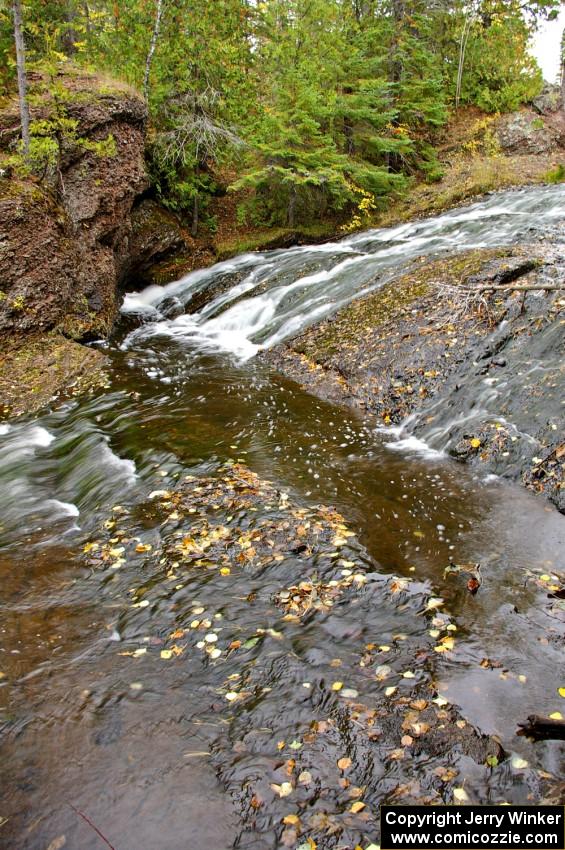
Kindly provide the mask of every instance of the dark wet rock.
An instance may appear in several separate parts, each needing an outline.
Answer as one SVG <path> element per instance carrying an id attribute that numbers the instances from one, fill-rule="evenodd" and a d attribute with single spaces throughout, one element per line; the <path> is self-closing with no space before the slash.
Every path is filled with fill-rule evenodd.
<path id="1" fill-rule="evenodd" d="M 172 319 L 176 318 L 185 312 L 185 307 L 179 299 L 173 296 L 169 296 L 159 303 L 158 308 L 159 311 L 165 318 Z"/>
<path id="2" fill-rule="evenodd" d="M 233 287 L 243 280 L 247 273 L 244 269 L 243 270 L 227 271 L 225 273 L 215 276 L 205 288 L 191 295 L 185 306 L 184 311 L 190 314 L 198 312 L 209 303 L 219 296 L 227 292 Z"/>
<path id="3" fill-rule="evenodd" d="M 124 606 L 119 627 L 123 639 L 116 651 L 125 665 L 137 665 L 140 653 L 144 680 L 152 668 L 162 676 L 176 670 L 186 684 L 191 710 L 208 731 L 211 762 L 239 817 L 232 843 L 251 848 L 294 846 L 310 838 L 321 848 L 355 847 L 378 841 L 380 803 L 451 804 L 462 787 L 469 788 L 469 802 L 504 802 L 511 781 L 513 794 L 525 794 L 536 784 L 547 790 L 535 772 L 513 775 L 500 742 L 467 722 L 457 707 L 438 693 L 441 654 L 453 651 L 455 625 L 426 582 L 385 574 L 373 563 L 344 518 L 334 508 L 299 503 L 240 463 L 221 466 L 214 475 L 190 476 L 150 494 L 148 501 L 130 511 L 115 507 L 99 536 L 84 546 L 85 566 L 96 575 L 113 574 L 120 558 L 136 565 L 140 583 L 123 585 Z M 120 732 L 110 713 L 96 741 L 104 745 Z M 150 628 L 152 638 L 140 648 L 139 637 Z"/>
<path id="4" fill-rule="evenodd" d="M 128 288 L 139 289 L 148 284 L 156 282 L 153 267 L 169 259 L 187 247 L 187 234 L 175 215 L 151 199 L 144 199 L 133 208 L 131 217 L 132 229 L 130 241 L 130 265 L 128 271 Z"/>
<path id="5" fill-rule="evenodd" d="M 531 489 L 545 493 L 563 511 L 564 464 L 555 461 L 565 428 L 563 369 L 565 293 L 542 289 L 561 283 L 565 264 L 561 228 L 547 240 L 522 248 L 476 251 L 415 265 L 410 272 L 371 295 L 352 304 L 285 345 L 261 355 L 277 368 L 319 396 L 365 409 L 386 424 L 399 423 L 416 413 L 411 428 L 421 439 L 461 460 L 476 463 L 485 471 L 521 480 Z M 512 292 L 512 284 L 541 287 L 532 291 Z M 488 291 L 487 286 L 509 286 L 509 291 Z"/>

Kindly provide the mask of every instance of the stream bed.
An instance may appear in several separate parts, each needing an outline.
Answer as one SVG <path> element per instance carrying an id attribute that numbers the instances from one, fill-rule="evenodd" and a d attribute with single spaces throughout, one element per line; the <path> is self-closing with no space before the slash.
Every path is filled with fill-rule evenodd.
<path id="1" fill-rule="evenodd" d="M 383 802 L 536 802 L 553 792 L 565 766 L 560 742 L 531 743 L 515 731 L 531 712 L 546 715 L 563 708 L 563 614 L 547 597 L 564 570 L 565 518 L 543 500 L 494 476 L 482 478 L 417 440 L 397 440 L 369 417 L 317 400 L 254 356 L 398 274 L 415 257 L 453 250 L 518 243 L 534 230 L 542 234 L 565 215 L 563 187 L 508 192 L 433 219 L 348 237 L 339 243 L 246 255 L 170 284 L 125 296 L 123 327 L 106 351 L 111 360 L 109 384 L 93 396 L 66 402 L 34 419 L 0 424 L 0 847 L 16 850 L 92 850 L 109 845 L 118 850 L 197 850 L 366 847 L 379 842 L 378 805 Z M 473 596 L 461 576 L 445 573 L 449 563 L 481 565 L 482 585 Z"/>

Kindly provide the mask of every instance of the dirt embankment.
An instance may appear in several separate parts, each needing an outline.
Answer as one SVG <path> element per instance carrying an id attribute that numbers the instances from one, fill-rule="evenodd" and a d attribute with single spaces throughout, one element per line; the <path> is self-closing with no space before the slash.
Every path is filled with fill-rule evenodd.
<path id="1" fill-rule="evenodd" d="M 305 332 L 286 345 L 263 354 L 276 368 L 319 396 L 368 411 L 384 426 L 398 425 L 413 413 L 409 431 L 436 448 L 495 474 L 519 479 L 532 490 L 544 492 L 565 513 L 565 412 L 563 404 L 565 337 L 565 291 L 554 288 L 563 284 L 565 254 L 562 229 L 547 242 L 517 248 L 472 251 L 432 261 L 416 262 L 406 274 Z"/>
<path id="2" fill-rule="evenodd" d="M 18 111 L 13 104 L 0 113 L 0 330 L 2 337 L 0 374 L 3 414 L 13 415 L 43 405 L 53 393 L 85 371 L 90 374 L 103 364 L 103 356 L 74 342 L 107 336 L 119 309 L 118 286 L 130 263 L 131 211 L 135 200 L 147 186 L 144 159 L 146 108 L 142 99 L 132 90 L 85 75 L 69 74 L 57 77 L 58 102 L 49 96 L 35 97 L 45 86 L 44 80 L 36 79 L 32 88 L 32 118 L 46 129 L 44 144 L 57 144 L 59 149 L 45 155 L 43 173 L 37 166 L 29 177 L 14 161 L 18 135 Z"/>

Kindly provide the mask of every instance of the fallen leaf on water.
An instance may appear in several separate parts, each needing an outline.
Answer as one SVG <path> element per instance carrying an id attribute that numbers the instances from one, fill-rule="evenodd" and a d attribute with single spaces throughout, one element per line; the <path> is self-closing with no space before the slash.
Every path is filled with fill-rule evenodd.
<path id="1" fill-rule="evenodd" d="M 555 712 L 554 712 L 549 715 L 550 719 L 557 720 L 562 720 L 563 718 L 561 712 L 557 711 Z"/>
<path id="2" fill-rule="evenodd" d="M 511 765 L 516 769 L 524 769 L 528 767 L 528 762 L 524 759 L 520 757 L 516 756 L 511 759 Z"/>
<path id="3" fill-rule="evenodd" d="M 298 779 L 299 784 L 307 785 L 311 783 L 312 781 L 312 776 L 310 772 L 308 771 L 303 771 L 299 774 Z"/>
<path id="4" fill-rule="evenodd" d="M 342 757 L 337 761 L 337 765 L 340 770 L 345 771 L 351 766 L 352 762 L 351 758 L 347 757 Z"/>
<path id="5" fill-rule="evenodd" d="M 411 746 L 413 742 L 413 738 L 409 735 L 404 735 L 401 739 L 401 744 L 404 746 Z"/>
<path id="6" fill-rule="evenodd" d="M 333 683 L 331 687 L 332 691 L 340 691 L 343 687 L 343 683 L 339 681 L 337 681 Z"/>
<path id="7" fill-rule="evenodd" d="M 160 655 L 161 658 L 165 660 L 171 659 L 173 657 L 173 653 L 171 650 L 167 649 L 165 650 L 161 650 Z"/>
<path id="8" fill-rule="evenodd" d="M 355 814 L 363 810 L 366 806 L 365 802 L 360 801 L 356 801 L 351 805 L 350 810 L 351 812 Z"/>
<path id="9" fill-rule="evenodd" d="M 481 440 L 477 438 L 474 438 L 470 440 L 470 445 L 474 448 L 479 448 L 481 445 Z"/>
<path id="10" fill-rule="evenodd" d="M 345 698 L 348 699 L 354 699 L 358 697 L 358 692 L 356 689 L 348 688 L 347 688 L 342 690 L 340 695 Z"/>
<path id="11" fill-rule="evenodd" d="M 415 673 L 412 671 L 406 671 L 402 674 L 403 678 L 409 679 L 411 679 L 415 678 Z"/>
<path id="12" fill-rule="evenodd" d="M 396 686 L 390 686 L 385 689 L 385 696 L 391 696 L 396 692 L 397 688 Z"/>
<path id="13" fill-rule="evenodd" d="M 226 576 L 230 575 L 231 571 L 230 568 L 226 567 L 222 567 L 219 572 L 222 576 Z"/>
<path id="14" fill-rule="evenodd" d="M 66 835 L 61 835 L 56 838 L 48 845 L 47 850 L 59 850 L 66 845 Z"/>
<path id="15" fill-rule="evenodd" d="M 289 748 L 293 750 L 298 750 L 302 748 L 302 743 L 296 740 L 294 740 L 289 744 Z"/>
<path id="16" fill-rule="evenodd" d="M 293 788 L 290 782 L 284 782 L 279 785 L 272 782 L 270 786 L 272 790 L 282 798 L 289 796 L 292 792 Z"/>
<path id="17" fill-rule="evenodd" d="M 437 597 L 431 597 L 428 601 L 426 608 L 426 610 L 433 610 L 440 607 L 444 604 L 444 599 Z"/>
<path id="18" fill-rule="evenodd" d="M 499 762 L 497 757 L 495 755 L 491 755 L 487 757 L 486 761 L 487 765 L 494 768 L 494 767 L 498 766 Z"/>
<path id="19" fill-rule="evenodd" d="M 239 696 L 240 695 L 236 692 L 231 691 L 233 692 L 227 692 L 225 696 L 226 700 L 231 701 L 229 702 L 236 700 Z"/>
<path id="20" fill-rule="evenodd" d="M 561 697 L 565 698 L 565 687 L 559 687 L 558 690 L 558 692 Z"/>
<path id="21" fill-rule="evenodd" d="M 298 847 L 297 846 L 296 850 L 317 850 L 317 845 L 315 841 L 311 838 L 308 838 L 307 841 L 302 844 Z"/>
<path id="22" fill-rule="evenodd" d="M 298 816 L 295 814 L 289 814 L 283 818 L 283 823 L 293 825 L 299 824 L 300 820 Z"/>

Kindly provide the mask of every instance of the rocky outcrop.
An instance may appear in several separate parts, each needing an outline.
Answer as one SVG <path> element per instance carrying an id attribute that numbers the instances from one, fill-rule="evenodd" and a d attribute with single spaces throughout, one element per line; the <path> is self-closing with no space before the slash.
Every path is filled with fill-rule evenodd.
<path id="1" fill-rule="evenodd" d="M 135 92 L 115 85 L 102 84 L 93 77 L 66 74 L 57 81 L 65 90 L 64 107 L 65 121 L 73 122 L 73 132 L 61 140 L 57 167 L 26 178 L 7 167 L 0 179 L 0 333 L 17 344 L 28 335 L 56 329 L 69 337 L 84 339 L 106 336 L 113 322 L 118 309 L 117 287 L 129 264 L 131 227 L 130 214 L 134 201 L 147 186 L 144 162 L 145 104 Z M 0 113 L 0 147 L 6 155 L 12 148 L 18 125 L 17 111 L 12 108 Z M 53 110 L 62 108 L 48 100 L 33 115 L 34 119 L 52 120 Z"/>
<path id="2" fill-rule="evenodd" d="M 189 250 L 188 244 L 190 237 L 175 215 L 162 207 L 154 199 L 144 198 L 135 207 L 132 212 L 132 233 L 130 241 L 130 250 L 131 260 L 129 270 L 129 277 L 134 288 L 138 289 L 153 283 L 166 283 L 174 279 L 175 261 Z M 159 266 L 168 266 L 172 262 L 172 275 L 165 275 L 165 280 L 161 280 L 158 272 Z"/>
<path id="3" fill-rule="evenodd" d="M 537 155 L 552 152 L 565 145 L 565 113 L 562 106 L 560 88 L 546 84 L 543 90 L 532 102 L 530 107 L 501 117 L 497 123 L 497 136 L 504 153 L 522 155 Z"/>

